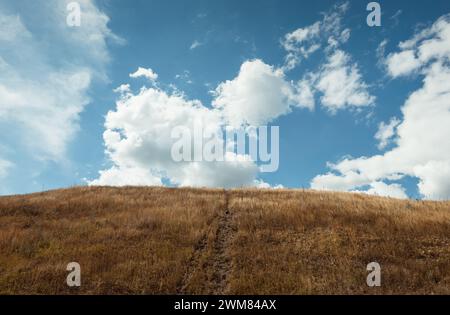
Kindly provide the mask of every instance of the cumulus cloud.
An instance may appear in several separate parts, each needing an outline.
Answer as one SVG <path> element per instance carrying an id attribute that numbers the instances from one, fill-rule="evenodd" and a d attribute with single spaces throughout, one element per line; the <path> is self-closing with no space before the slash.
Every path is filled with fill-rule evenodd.
<path id="1" fill-rule="evenodd" d="M 213 106 L 221 111 L 226 121 L 233 126 L 239 126 L 243 124 L 248 124 L 256 126 L 264 125 L 280 116 L 290 112 L 292 106 L 304 107 L 311 108 L 313 105 L 307 90 L 304 85 L 296 87 L 290 82 L 286 80 L 283 71 L 266 64 L 259 59 L 243 62 L 236 78 L 224 82 L 219 85 L 214 92 L 215 98 L 213 102 Z"/>
<path id="2" fill-rule="evenodd" d="M 420 180 L 418 186 L 421 193 L 431 199 L 449 199 L 450 185 L 450 159 L 446 160 L 438 161 L 431 161 L 414 167 L 414 173 Z"/>
<path id="3" fill-rule="evenodd" d="M 130 74 L 129 76 L 132 78 L 135 78 L 144 77 L 151 81 L 153 81 L 157 80 L 158 76 L 151 68 L 146 68 L 138 67 L 138 68 L 135 72 Z"/>
<path id="4" fill-rule="evenodd" d="M 293 106 L 310 107 L 314 105 L 307 92 L 305 84 L 296 84 L 286 80 L 282 71 L 257 59 L 244 62 L 238 74 L 234 79 L 220 83 L 213 93 L 214 97 L 211 107 L 207 107 L 197 100 L 189 100 L 183 93 L 176 90 L 169 92 L 162 89 L 156 84 L 150 88 L 142 87 L 138 93 L 133 93 L 127 83 L 115 89 L 120 95 L 115 111 L 111 111 L 106 115 L 105 131 L 103 136 L 107 154 L 112 164 L 111 168 L 101 171 L 98 179 L 88 182 L 92 185 L 135 185 L 144 184 L 159 185 L 166 182 L 178 186 L 217 187 L 262 186 L 263 182 L 257 179 L 261 169 L 249 156 L 233 153 L 234 143 L 224 143 L 223 134 L 249 125 L 254 126 L 264 125 L 289 112 Z M 211 139 L 218 143 L 226 149 L 224 161 L 174 161 L 171 152 L 174 143 L 173 132 L 177 127 L 182 126 L 194 133 L 196 125 L 203 125 L 211 135 Z"/>
<path id="5" fill-rule="evenodd" d="M 367 91 L 367 86 L 362 79 L 358 66 L 351 59 L 350 55 L 339 49 L 340 45 L 348 41 L 351 33 L 349 29 L 344 29 L 341 22 L 343 15 L 348 10 L 348 2 L 336 6 L 319 21 L 308 27 L 297 29 L 283 38 L 282 45 L 288 53 L 285 64 L 278 68 L 265 63 L 261 59 L 248 60 L 242 63 L 238 73 L 234 78 L 220 83 L 212 92 L 212 107 L 206 107 L 200 101 L 189 100 L 180 92 L 169 93 L 159 88 L 142 88 L 138 94 L 130 93 L 128 85 L 124 85 L 117 91 L 122 94 L 115 110 L 107 114 L 104 137 L 107 153 L 113 165 L 112 169 L 101 172 L 99 179 L 90 183 L 101 184 L 116 183 L 109 176 L 130 169 L 145 169 L 152 183 L 154 178 L 181 186 L 218 186 L 223 187 L 248 186 L 266 187 L 268 185 L 257 178 L 259 172 L 258 165 L 244 156 L 238 156 L 226 162 L 192 162 L 182 163 L 172 161 L 169 151 L 172 143 L 170 136 L 171 130 L 178 125 L 192 126 L 196 120 L 209 123 L 217 130 L 226 125 L 235 128 L 251 125 L 256 126 L 266 125 L 297 107 L 313 110 L 315 105 L 315 93 L 320 93 L 322 103 L 330 112 L 349 107 L 360 107 L 372 104 L 374 99 Z M 287 79 L 285 72 L 296 66 L 301 58 L 306 58 L 322 46 L 325 41 L 326 62 L 316 73 L 310 72 L 305 74 L 301 80 L 295 82 Z M 177 75 L 176 79 L 183 79 L 183 75 Z"/>
<path id="6" fill-rule="evenodd" d="M 427 199 L 444 199 L 450 197 L 450 183 L 448 174 L 450 163 L 450 143 L 447 138 L 450 133 L 450 70 L 448 62 L 450 58 L 450 27 L 450 19 L 448 15 L 440 18 L 431 26 L 407 41 L 399 45 L 400 50 L 413 50 L 413 54 L 420 60 L 420 74 L 424 77 L 422 87 L 409 95 L 402 107 L 402 120 L 397 125 L 394 135 L 396 139 L 396 146 L 382 155 L 376 155 L 371 157 L 347 158 L 336 164 L 329 164 L 332 171 L 325 175 L 319 175 L 312 180 L 311 186 L 317 188 L 326 188 L 340 190 L 353 190 L 366 185 L 384 180 L 398 180 L 406 175 L 419 179 L 418 190 Z M 391 58 L 397 54 L 392 53 Z M 404 75 L 409 74 L 405 70 Z"/>
<path id="7" fill-rule="evenodd" d="M 183 94 L 175 92 L 170 93 L 155 87 L 147 88 L 143 87 L 137 94 L 130 93 L 122 94 L 117 103 L 116 110 L 108 113 L 106 117 L 105 131 L 103 136 L 107 154 L 113 165 L 110 169 L 101 171 L 99 178 L 88 183 L 92 185 L 161 185 L 163 181 L 178 186 L 211 187 L 228 187 L 253 186 L 259 170 L 258 166 L 247 156 L 237 155 L 232 152 L 226 152 L 225 161 L 173 161 L 171 152 L 174 143 L 173 132 L 176 127 L 183 126 L 194 132 L 196 124 L 203 126 L 210 132 L 212 139 L 223 144 L 223 139 L 218 136 L 223 125 L 222 118 L 218 110 L 205 107 L 200 101 L 187 99 Z"/>
<path id="8" fill-rule="evenodd" d="M 379 141 L 378 148 L 381 150 L 385 148 L 390 142 L 393 136 L 394 138 L 395 134 L 395 128 L 399 125 L 401 121 L 394 117 L 387 123 L 381 122 L 378 127 L 378 131 L 375 135 L 375 139 Z"/>
<path id="9" fill-rule="evenodd" d="M 152 174 L 147 168 L 135 167 L 126 167 L 128 166 L 120 167 L 114 166 L 109 169 L 99 171 L 100 177 L 90 182 L 90 185 L 100 186 L 104 185 L 109 186 L 162 186 L 161 178 Z"/>

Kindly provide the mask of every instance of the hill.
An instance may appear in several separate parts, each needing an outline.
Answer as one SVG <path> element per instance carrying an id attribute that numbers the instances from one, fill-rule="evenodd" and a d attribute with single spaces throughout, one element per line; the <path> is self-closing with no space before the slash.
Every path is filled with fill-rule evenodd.
<path id="1" fill-rule="evenodd" d="M 431 294 L 450 294 L 450 202 L 399 200 L 358 194 L 293 190 L 268 190 L 246 189 L 226 190 L 202 189 L 78 187 L 35 194 L 0 198 L 0 293 L 5 294 L 223 294 Z M 81 267 L 81 287 L 68 287 L 66 283 L 68 262 L 78 262 Z M 381 287 L 368 287 L 366 265 L 371 262 L 378 262 L 381 267 Z"/>

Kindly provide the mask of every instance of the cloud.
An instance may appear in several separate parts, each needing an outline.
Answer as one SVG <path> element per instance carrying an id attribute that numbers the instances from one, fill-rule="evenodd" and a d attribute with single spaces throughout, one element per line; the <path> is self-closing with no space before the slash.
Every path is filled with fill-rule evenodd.
<path id="1" fill-rule="evenodd" d="M 361 191 L 355 190 L 354 192 L 366 193 L 367 194 L 381 196 L 385 197 L 389 197 L 401 199 L 407 199 L 408 197 L 406 193 L 404 188 L 401 185 L 397 184 L 387 184 L 383 182 L 374 182 L 370 184 L 370 189 L 369 189 L 365 191 Z"/>
<path id="2" fill-rule="evenodd" d="M 242 64 L 239 73 L 233 80 L 229 80 L 222 83 L 217 87 L 214 93 L 215 97 L 213 101 L 213 106 L 221 111 L 226 121 L 233 126 L 239 126 L 243 124 L 248 124 L 256 126 L 265 125 L 280 116 L 289 113 L 292 107 L 300 107 L 311 108 L 313 105 L 313 101 L 305 83 L 301 83 L 297 86 L 286 80 L 283 71 L 266 64 L 258 59 L 247 61 Z"/>
<path id="3" fill-rule="evenodd" d="M 391 25 L 391 28 L 398 26 L 400 21 L 400 16 L 402 15 L 403 11 L 401 10 L 397 10 L 395 14 L 389 17 L 391 21 L 392 20 L 393 21 Z"/>
<path id="4" fill-rule="evenodd" d="M 417 70 L 424 69 L 424 67 L 428 67 L 430 62 L 438 60 L 445 61 L 445 60 L 449 61 L 450 55 L 450 32 L 448 27 L 450 19 L 450 13 L 441 17 L 430 27 L 425 29 L 410 39 L 399 44 L 400 51 L 398 52 L 389 54 L 386 59 L 386 63 L 389 74 L 393 77 L 403 76 L 412 74 Z"/>
<path id="5" fill-rule="evenodd" d="M 449 199 L 450 193 L 450 159 L 446 160 L 438 161 L 432 161 L 419 165 L 414 168 L 414 172 L 416 176 L 421 179 L 418 186 L 421 193 L 431 199 Z"/>
<path id="6" fill-rule="evenodd" d="M 135 167 L 121 167 L 113 166 L 112 168 L 105 170 L 99 172 L 100 176 L 99 178 L 90 182 L 90 185 L 101 186 L 103 185 L 108 186 L 162 186 L 161 178 L 153 175 L 149 170 L 145 168 Z"/>
<path id="7" fill-rule="evenodd" d="M 188 100 L 183 94 L 175 92 L 169 93 L 156 87 L 148 88 L 143 87 L 137 94 L 130 93 L 121 96 L 117 102 L 115 110 L 107 113 L 105 125 L 106 129 L 103 136 L 107 154 L 112 164 L 111 168 L 101 171 L 99 178 L 89 182 L 90 185 L 161 185 L 163 181 L 178 186 L 213 187 L 226 187 L 253 186 L 259 170 L 258 166 L 246 156 L 240 156 L 230 152 L 226 153 L 227 159 L 222 162 L 218 161 L 210 162 L 205 161 L 185 162 L 177 162 L 172 159 L 171 150 L 173 144 L 172 131 L 178 126 L 183 126 L 192 131 L 196 124 L 201 124 L 211 132 L 213 139 L 223 143 L 223 139 L 218 136 L 223 124 L 220 113 L 216 109 L 206 108 L 199 100 Z"/>
<path id="8" fill-rule="evenodd" d="M 350 3 L 346 2 L 344 3 L 335 5 L 330 11 L 324 14 L 322 20 L 316 22 L 308 26 L 301 28 L 299 28 L 289 33 L 287 33 L 281 41 L 282 46 L 287 52 L 284 65 L 282 68 L 285 72 L 293 69 L 304 59 L 308 59 L 310 55 L 319 50 L 322 46 L 324 41 L 328 43 L 331 46 L 335 46 L 347 42 L 350 36 L 350 30 L 348 29 L 342 30 L 341 20 L 348 9 Z"/>
<path id="9" fill-rule="evenodd" d="M 15 132 L 9 135 L 15 138 L 15 151 L 24 148 L 33 159 L 43 160 L 64 161 L 68 144 L 74 137 L 79 128 L 78 124 L 79 116 L 89 102 L 88 90 L 92 81 L 96 78 L 106 80 L 105 67 L 110 59 L 107 47 L 107 40 L 121 42 L 107 27 L 108 17 L 98 9 L 92 1 L 79 1 L 83 9 L 81 27 L 71 28 L 66 25 L 66 6 L 69 1 L 47 1 L 43 4 L 31 6 L 31 10 L 28 2 L 19 0 L 0 4 L 0 125 Z M 52 42 L 51 49 L 47 45 Z"/>
<path id="10" fill-rule="evenodd" d="M 138 67 L 138 68 L 135 72 L 130 74 L 130 78 L 135 78 L 144 77 L 153 82 L 153 81 L 157 80 L 158 76 L 151 68 L 146 68 Z"/>
<path id="11" fill-rule="evenodd" d="M 357 64 L 351 64 L 350 60 L 350 56 L 341 50 L 336 50 L 333 54 L 329 56 L 328 61 L 323 67 L 317 81 L 316 88 L 322 93 L 321 102 L 330 112 L 335 113 L 337 110 L 349 107 L 359 107 L 372 105 L 375 99 L 367 90 L 367 85 L 363 80 L 358 68 Z"/>
<path id="12" fill-rule="evenodd" d="M 6 177 L 10 168 L 14 166 L 15 165 L 11 162 L 3 159 L 0 159 L 0 178 L 2 178 Z"/>
<path id="13" fill-rule="evenodd" d="M 99 179 L 91 182 L 97 184 L 117 183 L 116 179 L 110 179 L 110 174 L 121 173 L 120 178 L 134 177 L 133 175 L 125 176 L 126 170 L 145 169 L 150 182 L 168 181 L 176 186 L 206 186 L 221 187 L 254 186 L 264 187 L 268 185 L 257 178 L 259 171 L 258 165 L 244 156 L 237 156 L 232 161 L 222 162 L 190 162 L 184 163 L 174 162 L 169 154 L 172 141 L 170 134 L 174 127 L 181 125 L 193 126 L 195 121 L 208 122 L 216 132 L 225 126 L 236 128 L 248 125 L 256 126 L 267 125 L 281 116 L 290 113 L 295 107 L 313 109 L 315 105 L 315 93 L 322 93 L 322 104 L 331 112 L 344 108 L 372 105 L 374 99 L 367 91 L 367 86 L 363 81 L 356 63 L 352 63 L 350 55 L 339 48 L 341 44 L 347 42 L 350 36 L 350 30 L 341 28 L 342 15 L 348 10 L 348 3 L 336 6 L 325 15 L 322 20 L 306 28 L 299 29 L 286 35 L 282 41 L 283 47 L 288 51 L 287 63 L 280 68 L 264 63 L 261 59 L 248 60 L 242 63 L 238 73 L 233 79 L 222 82 L 212 92 L 212 107 L 207 107 L 197 100 L 190 100 L 182 93 L 175 89 L 171 94 L 159 88 L 142 88 L 138 94 L 130 93 L 128 85 L 123 85 L 122 94 L 115 111 L 109 112 L 106 119 L 104 138 L 107 153 L 113 165 L 111 169 L 102 171 Z M 299 54 L 305 57 L 321 47 L 322 41 L 326 42 L 326 62 L 316 73 L 310 72 L 297 82 L 289 81 L 284 73 L 297 64 Z M 176 75 L 176 79 L 184 79 L 189 76 L 185 74 Z M 293 56 L 293 63 L 289 65 L 289 53 Z"/>
<path id="14" fill-rule="evenodd" d="M 190 76 L 190 72 L 189 70 L 185 70 L 180 74 L 175 75 L 175 79 L 181 80 L 188 84 L 192 84 L 194 83 L 191 78 Z"/>
<path id="15" fill-rule="evenodd" d="M 0 41 L 4 42 L 8 42 L 10 43 L 16 40 L 21 39 L 28 39 L 32 37 L 32 34 L 28 31 L 24 25 L 20 16 L 16 15 L 0 15 Z"/>
<path id="16" fill-rule="evenodd" d="M 310 26 L 304 28 L 300 28 L 290 33 L 286 34 L 281 44 L 288 53 L 285 59 L 285 69 L 290 70 L 294 68 L 299 64 L 302 58 L 307 59 L 309 56 L 320 48 L 320 43 L 319 45 L 318 40 L 320 33 L 320 22 L 316 22 Z"/>
<path id="17" fill-rule="evenodd" d="M 321 93 L 320 102 L 329 112 L 333 114 L 342 109 L 363 107 L 373 105 L 375 100 L 368 90 L 368 86 L 363 79 L 357 63 L 352 61 L 351 55 L 340 47 L 350 39 L 351 30 L 343 27 L 342 20 L 349 7 L 349 2 L 333 6 L 331 10 L 323 14 L 323 18 L 307 27 L 299 28 L 285 35 L 281 42 L 287 53 L 284 64 L 281 69 L 286 72 L 295 68 L 302 60 L 306 59 L 320 48 L 324 46 L 325 62 L 315 70 L 306 73 L 298 83 L 301 88 L 298 92 L 299 100 L 310 108 L 314 108 L 314 94 Z"/>
<path id="18" fill-rule="evenodd" d="M 284 187 L 284 186 L 280 184 L 276 185 L 273 186 L 268 183 L 263 181 L 264 180 L 255 180 L 254 185 L 255 183 L 255 187 L 262 189 L 283 189 Z"/>
<path id="19" fill-rule="evenodd" d="M 131 93 L 130 84 L 123 84 L 113 90 L 113 92 L 118 93 L 122 95 L 125 95 Z"/>
<path id="20" fill-rule="evenodd" d="M 394 135 L 396 139 L 396 146 L 382 155 L 356 158 L 346 158 L 336 164 L 328 164 L 333 172 L 315 177 L 310 184 L 314 188 L 325 188 L 339 190 L 353 190 L 372 183 L 384 180 L 398 180 L 405 176 L 410 176 L 419 179 L 418 190 L 425 199 L 444 199 L 449 198 L 450 194 L 449 170 L 450 166 L 450 143 L 447 138 L 450 133 L 450 71 L 449 63 L 450 57 L 450 26 L 450 19 L 448 15 L 438 19 L 432 26 L 424 30 L 409 40 L 399 45 L 400 50 L 413 50 L 413 54 L 420 60 L 420 73 L 423 77 L 423 85 L 417 90 L 410 94 L 401 108 L 403 116 L 400 123 L 395 122 L 396 128 Z M 411 72 L 403 71 L 402 76 Z M 392 53 L 391 58 L 399 53 Z M 377 137 L 383 139 L 383 136 Z"/>
<path id="21" fill-rule="evenodd" d="M 314 89 L 313 84 L 309 78 L 305 77 L 304 78 L 298 81 L 297 84 L 296 90 L 297 94 L 296 95 L 296 99 L 301 106 L 313 110 L 315 106 Z"/>
<path id="22" fill-rule="evenodd" d="M 397 118 L 393 117 L 387 124 L 383 122 L 380 123 L 378 129 L 377 133 L 375 135 L 375 139 L 379 140 L 378 148 L 381 150 L 385 148 L 389 143 L 391 139 L 395 136 L 395 128 L 399 125 L 401 121 Z"/>
<path id="23" fill-rule="evenodd" d="M 0 195 L 9 193 L 5 184 L 4 179 L 5 178 L 9 175 L 11 169 L 15 166 L 14 163 L 11 162 L 2 158 L 0 158 Z"/>
<path id="24" fill-rule="evenodd" d="M 194 50 L 194 49 L 199 47 L 203 45 L 202 43 L 197 40 L 195 40 L 191 45 L 189 48 L 190 50 Z"/>
<path id="25" fill-rule="evenodd" d="M 376 53 L 377 61 L 377 65 L 380 69 L 381 68 L 385 67 L 385 61 L 386 63 L 385 56 L 386 47 L 389 42 L 387 39 L 383 39 L 385 40 L 381 41 L 377 48 Z"/>
<path id="26" fill-rule="evenodd" d="M 396 77 L 409 74 L 418 69 L 421 65 L 420 60 L 416 58 L 414 50 L 406 50 L 401 52 L 392 54 L 388 56 L 386 62 L 389 72 L 392 77 Z"/>

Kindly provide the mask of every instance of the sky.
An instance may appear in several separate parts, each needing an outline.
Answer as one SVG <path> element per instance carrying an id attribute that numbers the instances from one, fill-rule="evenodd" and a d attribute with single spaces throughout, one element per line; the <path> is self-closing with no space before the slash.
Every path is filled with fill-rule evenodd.
<path id="1" fill-rule="evenodd" d="M 77 185 L 151 185 L 209 187 L 307 188 L 359 192 L 399 198 L 448 199 L 450 195 L 450 6 L 449 0 L 419 1 L 379 1 L 382 25 L 370 27 L 367 22 L 369 1 L 303 1 L 273 0 L 159 1 L 79 0 L 80 26 L 72 25 L 66 20 L 73 11 L 66 6 L 73 1 L 0 0 L 0 195 L 21 194 Z M 215 131 L 252 126 L 279 126 L 279 167 L 273 172 L 261 172 L 261 162 L 231 151 L 228 161 L 174 161 L 171 155 L 174 128 L 183 124 L 192 128 L 198 122 L 213 126 Z"/>

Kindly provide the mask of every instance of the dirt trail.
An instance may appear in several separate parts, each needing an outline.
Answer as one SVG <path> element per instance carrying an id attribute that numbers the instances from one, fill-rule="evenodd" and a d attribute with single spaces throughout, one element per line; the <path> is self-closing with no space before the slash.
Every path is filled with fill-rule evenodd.
<path id="1" fill-rule="evenodd" d="M 225 205 L 224 210 L 219 218 L 218 226 L 213 250 L 214 253 L 213 258 L 213 269 L 214 271 L 212 279 L 212 284 L 213 294 L 226 294 L 228 290 L 228 276 L 231 270 L 231 260 L 228 255 L 228 248 L 232 240 L 234 232 L 232 224 L 233 215 L 231 210 L 229 207 L 229 193 L 224 190 L 225 198 Z"/>
<path id="2" fill-rule="evenodd" d="M 233 214 L 229 206 L 229 193 L 224 189 L 225 206 L 220 211 L 217 217 L 217 228 L 213 240 L 208 245 L 208 233 L 203 236 L 196 245 L 194 252 L 190 260 L 186 271 L 180 284 L 177 288 L 177 294 L 190 294 L 189 285 L 195 273 L 201 273 L 211 276 L 205 278 L 208 282 L 203 284 L 207 294 L 215 294 L 219 295 L 228 293 L 228 279 L 231 268 L 231 260 L 228 253 L 228 248 L 233 239 L 233 235 L 235 231 L 233 227 Z"/>

